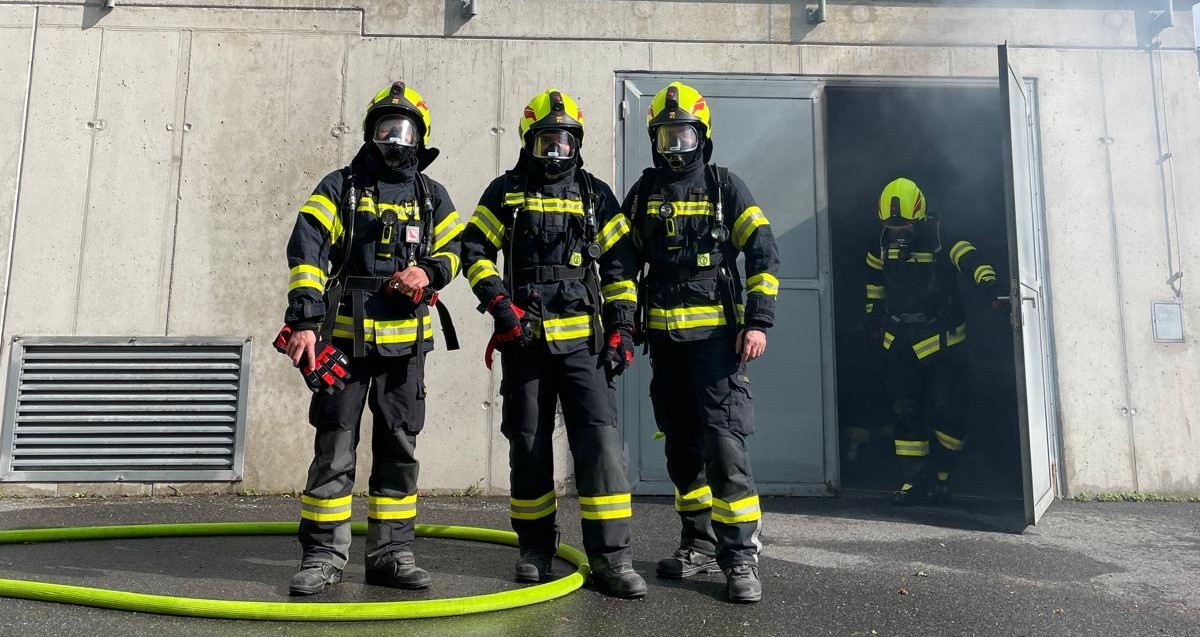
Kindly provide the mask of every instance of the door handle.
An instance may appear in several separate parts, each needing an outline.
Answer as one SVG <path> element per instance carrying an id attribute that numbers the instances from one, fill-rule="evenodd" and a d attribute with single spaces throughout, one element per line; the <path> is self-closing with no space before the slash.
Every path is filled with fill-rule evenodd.
<path id="1" fill-rule="evenodd" d="M 1022 303 L 1027 301 L 1032 303 L 1033 306 L 1036 310 L 1037 306 L 1038 297 L 1036 295 L 1028 296 L 1022 295 L 1021 298 Z"/>

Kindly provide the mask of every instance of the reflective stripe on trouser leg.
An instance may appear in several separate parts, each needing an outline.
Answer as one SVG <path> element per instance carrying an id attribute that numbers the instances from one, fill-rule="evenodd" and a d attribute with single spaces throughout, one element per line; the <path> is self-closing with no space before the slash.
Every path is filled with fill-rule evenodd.
<path id="1" fill-rule="evenodd" d="M 718 539 L 717 559 L 721 567 L 726 569 L 735 564 L 756 562 L 762 547 L 759 537 L 761 529 L 761 510 L 751 471 L 745 436 L 733 431 L 709 428 L 704 435 L 706 472 L 713 494 L 711 517 L 713 530 Z"/>
<path id="2" fill-rule="evenodd" d="M 920 365 L 911 347 L 905 346 L 891 348 L 887 355 L 889 377 L 893 400 L 894 445 L 897 462 L 899 485 L 913 484 L 921 473 L 929 453 L 928 430 L 922 419 L 927 368 Z"/>
<path id="3" fill-rule="evenodd" d="M 314 439 L 314 456 L 309 468 L 305 489 L 301 502 L 301 517 L 298 536 L 302 549 L 302 562 L 325 562 L 342 569 L 347 562 L 350 543 L 351 494 L 355 477 L 356 448 L 359 436 L 358 426 L 371 376 L 365 362 L 354 369 L 363 368 L 362 376 L 356 374 L 343 390 L 334 394 L 316 393 L 311 400 L 309 418 L 316 431 Z"/>
<path id="4" fill-rule="evenodd" d="M 425 415 L 422 369 L 414 355 L 400 357 L 379 358 L 381 370 L 375 377 L 369 396 L 368 406 L 373 414 L 372 446 L 373 462 L 369 483 L 368 520 L 365 563 L 368 569 L 387 561 L 389 553 L 410 551 L 415 535 L 419 466 L 415 450 L 417 433 L 422 429 Z"/>
<path id="5" fill-rule="evenodd" d="M 687 377 L 688 362 L 685 351 L 677 345 L 665 344 L 653 348 L 652 355 L 653 377 L 650 384 L 650 393 L 653 409 L 658 426 L 665 434 L 664 448 L 668 473 L 677 491 L 686 494 L 708 488 L 704 465 L 703 421 Z M 711 525 L 711 488 L 708 505 L 689 510 L 677 510 L 681 520 L 680 544 L 711 556 L 716 554 L 717 540 Z"/>
<path id="6" fill-rule="evenodd" d="M 630 547 L 632 510 L 624 454 L 623 438 L 616 424 L 616 395 L 597 356 L 586 348 L 555 357 L 553 368 L 574 464 L 575 479 L 579 497 L 584 548 L 590 559 L 603 559 L 611 566 L 632 561 Z"/>
<path id="7" fill-rule="evenodd" d="M 935 474 L 949 474 L 955 467 L 966 445 L 967 425 L 964 397 L 969 393 L 966 382 L 969 372 L 964 348 L 954 347 L 938 355 L 929 364 L 927 396 L 930 406 L 933 434 L 931 438 L 931 468 Z"/>
<path id="8" fill-rule="evenodd" d="M 551 370 L 545 368 L 550 364 L 544 343 L 535 343 L 529 347 L 507 352 L 501 358 L 503 374 L 500 390 L 503 397 L 501 431 L 509 443 L 510 489 L 510 513 L 512 529 L 518 534 L 519 544 L 523 549 L 553 550 L 557 547 L 556 503 L 553 473 L 553 434 L 556 416 L 557 398 L 552 390 Z"/>

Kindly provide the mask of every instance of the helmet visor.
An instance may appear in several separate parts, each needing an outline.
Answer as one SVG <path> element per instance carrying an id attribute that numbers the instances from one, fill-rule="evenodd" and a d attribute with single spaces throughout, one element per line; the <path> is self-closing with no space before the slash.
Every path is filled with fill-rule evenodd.
<path id="1" fill-rule="evenodd" d="M 389 143 L 407 147 L 414 147 L 418 144 L 419 134 L 417 126 L 410 118 L 399 115 L 390 115 L 380 119 L 376 125 L 373 138 L 377 142 Z"/>
<path id="2" fill-rule="evenodd" d="M 570 159 L 574 157 L 578 149 L 578 142 L 574 135 L 565 130 L 557 129 L 540 131 L 532 138 L 530 151 L 533 156 L 540 159 Z"/>
<path id="3" fill-rule="evenodd" d="M 655 138 L 655 148 L 660 153 L 680 154 L 694 151 L 699 146 L 699 136 L 696 128 L 688 124 L 668 124 L 658 128 Z"/>

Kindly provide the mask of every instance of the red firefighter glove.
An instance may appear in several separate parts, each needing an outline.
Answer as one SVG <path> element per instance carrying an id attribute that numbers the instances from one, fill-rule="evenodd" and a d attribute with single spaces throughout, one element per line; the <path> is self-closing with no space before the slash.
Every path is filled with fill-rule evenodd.
<path id="1" fill-rule="evenodd" d="M 290 325 L 285 324 L 280 331 L 273 342 L 274 349 L 283 354 L 287 354 L 287 346 L 292 334 L 293 330 Z"/>
<path id="2" fill-rule="evenodd" d="M 349 359 L 341 350 L 326 342 L 318 342 L 316 346 L 317 356 L 313 365 L 302 368 L 302 372 L 306 383 L 311 391 L 332 394 L 344 388 L 345 382 L 350 379 L 349 366 Z"/>
<path id="3" fill-rule="evenodd" d="M 632 364 L 634 357 L 634 351 L 632 335 L 628 328 L 617 328 L 608 333 L 604 349 L 601 356 L 601 362 L 607 366 L 612 376 L 619 376 Z"/>

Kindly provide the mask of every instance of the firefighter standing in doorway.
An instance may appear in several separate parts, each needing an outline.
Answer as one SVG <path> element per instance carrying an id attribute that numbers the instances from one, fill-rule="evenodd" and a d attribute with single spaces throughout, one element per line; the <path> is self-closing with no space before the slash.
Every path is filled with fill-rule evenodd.
<path id="1" fill-rule="evenodd" d="M 993 309 L 1008 309 L 995 270 L 969 241 L 950 233 L 941 220 L 927 212 L 925 196 L 913 181 L 900 177 L 887 185 L 880 196 L 878 214 L 883 227 L 878 246 L 867 252 L 866 310 L 869 333 L 881 340 L 888 363 L 895 422 L 895 452 L 900 465 L 900 486 L 894 493 L 895 502 L 903 505 L 925 500 L 944 501 L 950 497 L 949 477 L 966 442 L 965 403 L 967 372 L 965 311 L 956 280 L 960 274 L 969 278 L 993 300 Z"/>
<path id="2" fill-rule="evenodd" d="M 648 343 L 653 374 L 650 390 L 657 426 L 664 433 L 668 472 L 676 490 L 675 506 L 682 522 L 681 543 L 673 555 L 658 562 L 657 574 L 666 578 L 682 578 L 719 568 L 726 574 L 728 598 L 736 602 L 757 602 L 762 598 L 757 566 L 760 549 L 761 514 L 746 443 L 754 428 L 752 394 L 745 366 L 766 350 L 766 330 L 773 325 L 779 258 L 770 224 L 741 179 L 724 168 L 709 164 L 713 149 L 710 113 L 703 97 L 691 87 L 675 81 L 653 98 L 647 119 L 654 163 L 632 187 L 623 207 L 648 270 L 639 290 L 641 326 Z M 736 262 L 739 251 L 745 258 L 747 278 L 743 286 Z"/>
<path id="3" fill-rule="evenodd" d="M 373 415 L 373 457 L 369 485 L 366 581 L 371 584 L 410 589 L 426 588 L 431 576 L 415 564 L 411 546 L 414 537 L 419 463 L 414 456 L 416 437 L 423 427 L 425 414 L 423 359 L 432 348 L 431 306 L 439 310 L 449 350 L 457 347 L 448 314 L 437 300 L 437 291 L 452 281 L 460 269 L 459 237 L 464 227 L 444 187 L 421 172 L 438 154 L 429 146 L 430 110 L 420 94 L 400 81 L 379 92 L 369 103 L 363 122 L 365 142 L 349 166 L 325 176 L 301 208 L 287 247 L 290 278 L 285 325 L 275 343 L 304 373 L 306 382 L 314 392 L 308 418 L 316 431 L 314 454 L 302 500 L 299 538 L 303 551 L 300 570 L 289 583 L 292 595 L 312 595 L 341 580 L 351 541 L 350 516 L 360 418 L 366 402 Z"/>
<path id="4" fill-rule="evenodd" d="M 492 347 L 501 349 L 503 410 L 501 431 L 510 444 L 511 520 L 522 552 L 514 573 L 520 582 L 540 582 L 548 577 L 558 541 L 552 452 L 557 403 L 561 403 L 574 466 L 582 520 L 583 539 L 595 583 L 612 595 L 629 599 L 645 596 L 647 584 L 632 568 L 630 522 L 632 510 L 612 379 L 632 363 L 636 257 L 629 234 L 629 225 L 609 187 L 582 169 L 580 149 L 584 134 L 584 118 L 572 97 L 552 88 L 534 97 L 524 110 L 519 126 L 523 146 L 516 166 L 488 184 L 463 236 L 464 271 L 484 310 L 494 318 L 494 334 L 486 356 L 490 368 Z M 497 266 L 498 253 L 504 252 L 503 265 Z"/>

